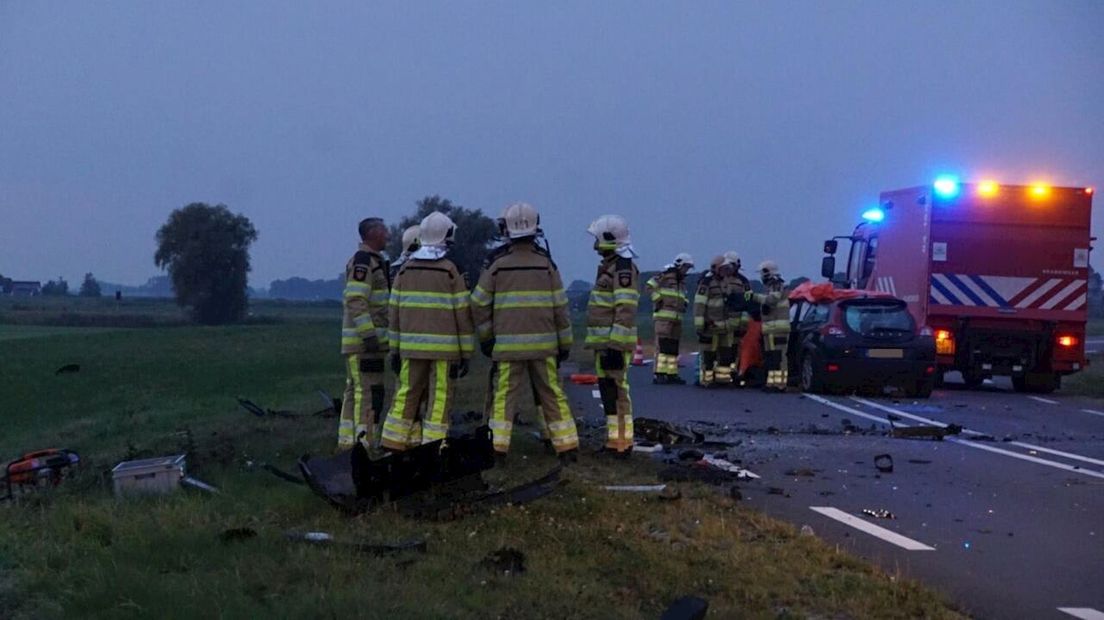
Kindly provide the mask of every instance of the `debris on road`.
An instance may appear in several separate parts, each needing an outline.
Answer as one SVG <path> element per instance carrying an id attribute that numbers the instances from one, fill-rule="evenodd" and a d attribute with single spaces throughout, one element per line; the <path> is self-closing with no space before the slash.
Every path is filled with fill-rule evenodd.
<path id="1" fill-rule="evenodd" d="M 790 494 L 783 489 L 778 487 L 768 487 L 768 495 L 777 495 L 786 497 L 790 497 Z"/>
<path id="2" fill-rule="evenodd" d="M 490 553 L 480 561 L 480 566 L 506 576 L 517 575 L 526 571 L 525 563 L 526 557 L 524 553 L 512 547 L 503 547 Z"/>
<path id="3" fill-rule="evenodd" d="M 71 363 L 72 364 L 67 364 L 60 367 L 55 371 L 55 375 L 67 374 L 76 373 L 80 371 L 81 367 L 79 364 Z"/>
<path id="4" fill-rule="evenodd" d="M 633 421 L 635 434 L 647 440 L 669 446 L 679 444 L 701 444 L 704 440 L 704 434 L 667 422 L 649 418 L 638 418 Z"/>
<path id="5" fill-rule="evenodd" d="M 875 518 L 882 519 L 896 519 L 895 515 L 887 510 L 883 509 L 863 509 L 862 514 Z"/>
<path id="6" fill-rule="evenodd" d="M 784 475 L 796 477 L 815 477 L 817 471 L 809 468 L 798 468 L 794 469 L 791 469 L 784 472 Z"/>
<path id="7" fill-rule="evenodd" d="M 660 620 L 704 620 L 708 612 L 709 604 L 705 599 L 693 596 L 685 596 L 673 602 L 663 613 Z"/>
<path id="8" fill-rule="evenodd" d="M 941 442 L 945 436 L 952 435 L 958 435 L 962 433 L 963 427 L 956 424 L 949 424 L 945 426 L 929 425 L 905 426 L 899 426 L 894 423 L 901 420 L 900 416 L 893 414 L 888 414 L 887 419 L 890 424 L 892 437 L 910 439 L 933 439 Z"/>
<path id="9" fill-rule="evenodd" d="M 278 468 L 268 463 L 262 463 L 261 468 L 279 478 L 291 483 L 299 485 L 306 485 L 306 481 L 302 477 L 296 476 Z"/>
<path id="10" fill-rule="evenodd" d="M 572 374 L 569 378 L 572 383 L 578 385 L 596 385 L 598 382 L 598 377 L 594 374 Z"/>
<path id="11" fill-rule="evenodd" d="M 661 452 L 665 449 L 662 445 L 656 442 L 648 441 L 639 441 L 634 443 L 633 451 L 640 453 L 654 453 Z"/>
<path id="12" fill-rule="evenodd" d="M 892 473 L 894 468 L 892 455 L 888 454 L 879 454 L 874 457 L 874 465 L 879 472 L 884 473 Z"/>
<path id="13" fill-rule="evenodd" d="M 363 543 L 339 541 L 330 534 L 325 532 L 293 532 L 285 532 L 285 536 L 289 541 L 302 542 L 324 547 L 334 546 L 357 551 L 373 555 L 382 555 L 410 551 L 425 553 L 427 549 L 426 540 L 415 540 L 392 544 Z"/>
<path id="14" fill-rule="evenodd" d="M 925 459 L 908 459 L 908 462 L 912 464 L 931 464 L 932 462 L 931 460 Z"/>

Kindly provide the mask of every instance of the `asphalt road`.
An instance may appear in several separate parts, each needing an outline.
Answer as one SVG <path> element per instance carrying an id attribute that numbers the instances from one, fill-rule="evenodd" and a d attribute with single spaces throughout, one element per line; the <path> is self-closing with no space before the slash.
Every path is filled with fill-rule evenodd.
<path id="1" fill-rule="evenodd" d="M 650 366 L 630 370 L 635 415 L 688 424 L 738 444 L 726 450 L 729 457 L 761 478 L 739 483 L 745 502 L 799 526 L 808 525 L 822 538 L 881 565 L 887 572 L 915 578 L 944 593 L 965 612 L 980 618 L 1104 618 L 1104 403 L 1063 396 L 1034 397 L 1018 394 L 999 381 L 972 392 L 950 384 L 927 400 L 764 393 L 757 390 L 706 390 L 692 386 L 653 386 Z M 898 425 L 958 424 L 966 430 L 943 441 L 892 438 L 887 435 L 890 414 L 899 417 Z M 571 386 L 572 402 L 592 415 L 602 414 L 591 387 Z M 894 471 L 882 474 L 874 466 L 875 455 L 891 454 Z M 863 509 L 892 512 L 892 519 L 864 515 Z"/>

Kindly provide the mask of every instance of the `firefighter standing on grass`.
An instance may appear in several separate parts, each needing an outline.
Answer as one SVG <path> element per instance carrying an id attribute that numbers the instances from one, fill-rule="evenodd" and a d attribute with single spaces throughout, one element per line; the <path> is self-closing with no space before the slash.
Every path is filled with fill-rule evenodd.
<path id="1" fill-rule="evenodd" d="M 361 242 L 356 252 L 346 265 L 341 346 L 341 352 L 345 356 L 347 377 L 339 423 L 338 438 L 338 450 L 351 449 L 358 439 L 371 444 L 377 417 L 382 414 L 384 395 L 383 377 L 384 363 L 388 349 L 388 302 L 390 286 L 390 267 L 381 254 L 389 240 L 388 229 L 381 218 L 368 218 L 361 221 L 358 228 Z"/>
<path id="2" fill-rule="evenodd" d="M 678 373 L 679 346 L 681 337 L 682 320 L 688 304 L 685 287 L 685 278 L 694 266 L 692 257 L 685 253 L 679 253 L 671 264 L 667 265 L 663 271 L 647 281 L 645 286 L 653 304 L 653 323 L 656 342 L 656 352 L 653 384 L 686 384 Z"/>
<path id="3" fill-rule="evenodd" d="M 735 264 L 730 257 L 718 256 L 711 261 L 711 268 L 699 281 L 694 300 L 694 324 L 701 346 L 698 385 L 706 387 L 717 385 L 731 385 L 733 381 L 733 365 L 736 359 L 733 344 L 732 326 L 730 322 L 730 312 L 727 302 L 729 290 L 735 271 Z"/>
<path id="4" fill-rule="evenodd" d="M 626 457 L 631 452 L 633 444 L 633 430 L 632 409 L 626 368 L 637 341 L 635 321 L 639 297 L 637 268 L 632 261 L 635 256 L 626 220 L 616 215 L 605 215 L 594 221 L 588 228 L 588 233 L 595 237 L 594 248 L 602 258 L 588 303 L 586 348 L 595 351 L 599 391 L 607 419 L 608 436 L 605 449 Z"/>
<path id="5" fill-rule="evenodd" d="M 767 290 L 766 294 L 755 294 L 749 290 L 745 294 L 745 300 L 761 305 L 763 340 L 763 354 L 767 377 L 765 389 L 783 392 L 787 389 L 788 375 L 786 353 L 791 327 L 789 313 L 789 301 L 777 262 L 767 260 L 759 266 L 760 277 Z"/>
<path id="6" fill-rule="evenodd" d="M 539 214 L 535 208 L 525 202 L 507 206 L 499 220 L 508 243 L 495 252 L 482 272 L 478 283 L 471 296 L 473 318 L 482 351 L 492 359 L 497 368 L 493 374 L 491 407 L 485 414 L 491 428 L 496 456 L 504 458 L 509 449 L 514 416 L 523 403 L 535 392 L 551 444 L 562 460 L 572 461 L 578 447 L 578 437 L 572 413 L 558 375 L 558 366 L 569 354 L 574 339 L 568 311 L 568 302 L 558 270 L 547 251 L 536 243 L 539 227 Z"/>
<path id="7" fill-rule="evenodd" d="M 389 307 L 389 334 L 392 350 L 391 361 L 398 374 L 396 394 L 383 428 L 381 446 L 398 452 L 413 446 L 411 434 L 420 405 L 425 402 L 426 410 L 422 424 L 422 442 L 427 443 L 446 438 L 454 380 L 467 374 L 469 361 L 474 349 L 474 341 L 468 291 L 463 277 L 453 263 L 445 257 L 454 237 L 456 225 L 445 215 L 435 211 L 423 219 L 420 225 L 421 246 L 399 272 L 395 281 Z"/>

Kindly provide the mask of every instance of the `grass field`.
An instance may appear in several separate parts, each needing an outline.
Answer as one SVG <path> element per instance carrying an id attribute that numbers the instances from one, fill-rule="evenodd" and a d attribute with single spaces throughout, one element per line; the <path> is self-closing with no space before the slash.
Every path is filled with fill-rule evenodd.
<path id="1" fill-rule="evenodd" d="M 95 331 L 4 327 L 0 333 L 0 406 L 6 426 L 0 437 L 0 459 L 7 460 L 23 450 L 51 446 L 76 447 L 86 460 L 80 474 L 57 489 L 0 505 L 0 618 L 381 617 L 578 617 L 611 618 L 656 617 L 671 600 L 692 593 L 711 601 L 711 617 L 956 617 L 956 613 L 918 584 L 879 571 L 705 487 L 685 485 L 682 500 L 667 502 L 641 497 L 615 497 L 596 488 L 602 483 L 655 482 L 654 465 L 644 457 L 613 463 L 585 453 L 554 495 L 529 504 L 482 512 L 448 524 L 415 519 L 388 510 L 347 519 L 304 490 L 248 465 L 265 460 L 291 472 L 299 454 L 329 452 L 336 436 L 334 419 L 258 419 L 239 409 L 233 397 L 245 396 L 274 409 L 314 411 L 321 406 L 316 387 L 338 394 L 344 379 L 336 349 L 338 322 L 286 319 L 280 324 L 217 328 L 173 327 Z M 191 448 L 190 472 L 223 490 L 217 497 L 189 491 L 158 499 L 118 501 L 111 496 L 108 470 L 122 458 L 170 454 Z M 329 532 L 348 541 L 391 542 L 416 538 L 427 540 L 428 552 L 382 558 L 286 542 L 287 530 Z M 488 474 L 500 482 L 521 481 L 555 464 L 519 429 L 509 468 Z M 506 544 L 527 554 L 527 572 L 509 578 L 480 567 L 478 560 Z M 482 362 L 458 392 L 460 407 L 475 408 L 482 400 Z M 243 527 L 257 531 L 256 538 L 227 544 L 218 538 L 225 529 Z M 55 375 L 57 367 L 79 362 L 80 373 Z M 289 310 L 285 316 L 315 317 L 316 308 Z"/>

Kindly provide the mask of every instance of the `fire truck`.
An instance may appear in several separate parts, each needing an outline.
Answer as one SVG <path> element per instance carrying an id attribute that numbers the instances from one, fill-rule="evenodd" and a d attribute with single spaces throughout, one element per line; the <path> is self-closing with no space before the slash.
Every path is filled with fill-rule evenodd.
<path id="1" fill-rule="evenodd" d="M 1051 393 L 1060 386 L 1062 376 L 1078 372 L 1088 363 L 1085 355 L 1089 262 L 1092 239 L 1090 229 L 1093 188 L 1034 185 L 1004 185 L 991 181 L 964 183 L 953 177 L 940 177 L 930 185 L 883 192 L 878 206 L 868 210 L 850 236 L 826 240 L 822 274 L 843 286 L 889 293 L 905 301 L 917 322 L 935 338 L 939 383 L 945 371 L 959 370 L 967 386 L 975 387 L 993 376 L 1009 376 L 1017 392 Z M 837 276 L 835 255 L 841 239 L 851 243 L 845 272 Z"/>

